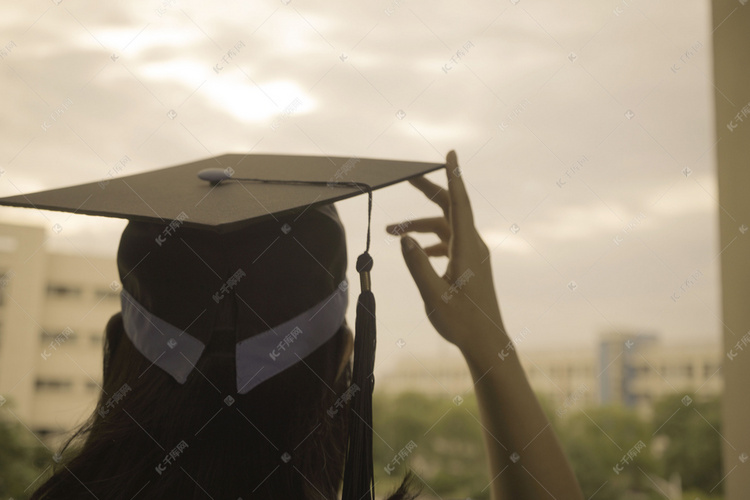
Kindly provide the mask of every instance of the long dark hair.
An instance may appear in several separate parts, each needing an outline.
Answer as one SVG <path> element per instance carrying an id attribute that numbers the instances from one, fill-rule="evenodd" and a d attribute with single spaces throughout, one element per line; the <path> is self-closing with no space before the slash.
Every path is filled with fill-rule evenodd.
<path id="1" fill-rule="evenodd" d="M 185 384 L 181 385 L 139 353 L 125 334 L 121 315 L 117 314 L 108 322 L 104 347 L 104 371 L 102 392 L 93 414 L 63 446 L 62 456 L 52 476 L 33 494 L 32 499 L 80 498 L 92 494 L 97 498 L 118 499 L 208 498 L 255 499 L 336 499 L 340 488 L 346 452 L 347 411 L 345 394 L 350 382 L 351 366 L 337 379 L 338 361 L 344 357 L 349 330 L 346 324 L 325 344 L 308 357 L 243 395 L 235 394 L 234 336 L 217 331 Z M 415 499 L 408 476 L 390 500 Z"/>

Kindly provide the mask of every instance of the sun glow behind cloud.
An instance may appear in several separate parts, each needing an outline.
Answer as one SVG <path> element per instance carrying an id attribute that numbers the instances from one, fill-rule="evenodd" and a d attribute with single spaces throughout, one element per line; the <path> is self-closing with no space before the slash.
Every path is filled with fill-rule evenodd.
<path id="1" fill-rule="evenodd" d="M 256 82 L 238 67 L 224 69 L 228 74 L 222 74 L 222 78 L 212 78 L 214 70 L 199 60 L 184 58 L 143 65 L 138 70 L 139 74 L 150 81 L 163 83 L 170 82 L 184 86 L 187 91 L 200 87 L 199 94 L 210 101 L 211 105 L 216 106 L 243 123 L 257 123 L 267 121 L 276 115 L 303 114 L 315 110 L 315 101 L 304 92 L 293 80 L 280 80 L 265 82 Z"/>
<path id="2" fill-rule="evenodd" d="M 247 123 L 265 121 L 277 114 L 281 118 L 294 114 L 298 115 L 310 112 L 316 108 L 315 101 L 302 90 L 295 82 L 286 80 L 274 81 L 260 84 L 256 86 L 247 80 L 243 82 L 239 77 L 231 80 L 225 79 L 212 83 L 204 93 L 211 102 L 240 121 Z"/>

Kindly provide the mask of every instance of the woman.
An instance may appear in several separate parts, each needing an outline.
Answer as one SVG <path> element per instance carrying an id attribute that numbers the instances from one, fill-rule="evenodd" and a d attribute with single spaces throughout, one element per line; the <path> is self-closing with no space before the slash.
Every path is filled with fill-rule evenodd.
<path id="1" fill-rule="evenodd" d="M 179 237 L 160 242 L 158 250 L 152 246 L 161 229 L 151 224 L 131 222 L 122 237 L 118 260 L 123 288 L 123 311 L 107 324 L 102 394 L 92 417 L 75 435 L 83 441 L 81 449 L 64 456 L 54 475 L 34 493 L 33 498 L 244 498 L 337 498 L 343 475 L 347 434 L 346 406 L 356 388 L 349 385 L 352 335 L 345 324 L 300 356 L 295 350 L 304 340 L 304 327 L 269 352 L 262 352 L 268 371 L 244 374 L 237 340 L 264 337 L 297 315 L 341 317 L 341 306 L 329 306 L 345 285 L 346 256 L 343 230 L 332 206 L 218 237 L 184 229 Z M 501 360 L 496 354 L 508 346 L 494 290 L 487 247 L 477 233 L 454 151 L 447 156 L 448 191 L 422 178 L 411 182 L 442 208 L 444 217 L 411 221 L 408 231 L 437 233 L 442 243 L 423 250 L 408 235 L 401 238 L 404 258 L 424 300 L 429 319 L 442 336 L 459 347 L 472 373 L 482 414 L 494 498 L 580 498 L 582 493 L 514 354 Z M 195 341 L 187 331 L 205 321 L 213 327 L 204 350 L 192 359 L 188 350 L 176 357 L 171 349 Z M 212 293 L 218 306 L 215 318 L 204 318 L 192 304 Z M 428 256 L 447 256 L 450 260 L 444 277 L 436 276 Z M 140 332 L 145 329 L 161 333 L 168 347 L 149 345 Z M 415 498 L 407 478 L 391 499 Z M 279 239 L 278 226 L 292 228 L 293 238 Z M 275 362 L 283 363 L 288 351 L 297 355 L 280 370 Z M 232 286 L 220 279 L 236 269 Z M 159 321 L 180 326 L 171 334 Z M 387 227 L 392 233 L 408 225 L 402 224 Z"/>

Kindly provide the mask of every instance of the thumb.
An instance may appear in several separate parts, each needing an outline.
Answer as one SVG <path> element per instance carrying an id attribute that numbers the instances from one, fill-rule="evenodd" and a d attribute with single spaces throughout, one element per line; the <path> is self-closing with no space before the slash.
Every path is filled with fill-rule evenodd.
<path id="1" fill-rule="evenodd" d="M 415 240 L 407 236 L 403 236 L 401 239 L 402 252 L 407 266 L 420 292 L 425 303 L 432 303 L 434 297 L 440 294 L 440 285 L 443 281 L 435 272 L 430 263 L 427 255 Z"/>

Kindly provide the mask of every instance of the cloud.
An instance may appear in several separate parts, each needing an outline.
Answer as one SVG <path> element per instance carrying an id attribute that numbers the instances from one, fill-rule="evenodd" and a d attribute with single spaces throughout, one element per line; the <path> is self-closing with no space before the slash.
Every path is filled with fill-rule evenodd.
<path id="1" fill-rule="evenodd" d="M 706 263 L 715 255 L 716 205 L 709 44 L 684 63 L 679 57 L 698 41 L 710 40 L 710 16 L 706 2 L 670 2 L 642 6 L 578 0 L 563 7 L 553 2 L 490 3 L 470 10 L 450 3 L 404 2 L 366 5 L 341 2 L 296 4 L 158 2 L 150 5 L 122 4 L 102 9 L 91 2 L 4 6 L 3 30 L 17 46 L 0 61 L 0 84 L 7 94 L 0 118 L 4 136 L 0 146 L 0 193 L 27 191 L 99 180 L 126 154 L 133 160 L 119 176 L 231 151 L 348 155 L 440 161 L 446 151 L 456 147 L 466 168 L 478 226 L 490 246 L 496 247 L 497 271 L 515 326 L 532 321 L 538 331 L 553 331 L 565 338 L 591 338 L 606 321 L 599 314 L 666 332 L 716 330 L 716 321 L 698 308 L 660 302 L 694 268 L 706 269 L 705 297 L 718 301 L 717 283 Z M 423 207 L 402 188 L 393 196 L 378 193 L 376 202 L 395 221 Z M 84 220 L 67 225 L 63 234 L 79 246 L 100 228 L 93 220 L 87 234 Z M 74 103 L 47 132 L 39 125 L 68 97 Z M 578 278 L 583 299 L 563 299 L 569 280 Z M 389 280 L 383 293 L 398 296 L 404 281 Z M 468 42 L 472 44 L 447 72 L 441 68 Z M 569 171 L 583 155 L 588 159 L 578 171 Z M 413 302 L 402 309 L 422 311 L 421 303 Z M 2 209 L 3 217 L 15 219 L 15 212 Z M 116 238 L 116 229 L 107 230 L 107 241 Z M 517 235 L 509 230 L 514 222 L 521 228 Z M 687 178 L 681 172 L 686 165 L 693 171 Z M 669 70 L 679 60 L 680 71 Z"/>

